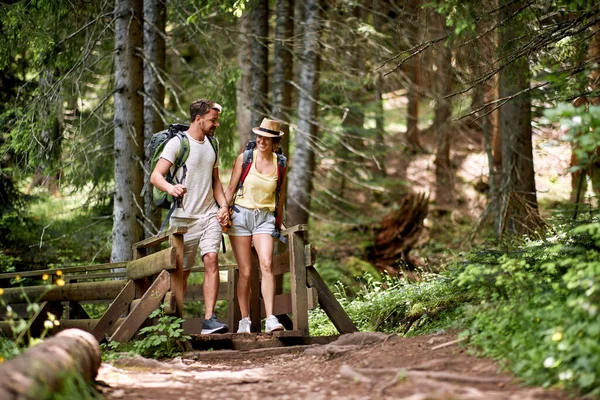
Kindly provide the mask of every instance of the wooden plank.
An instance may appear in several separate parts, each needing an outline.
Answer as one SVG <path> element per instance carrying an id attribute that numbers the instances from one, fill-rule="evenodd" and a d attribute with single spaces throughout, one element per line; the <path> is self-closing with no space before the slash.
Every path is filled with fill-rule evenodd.
<path id="1" fill-rule="evenodd" d="M 69 284 L 63 286 L 53 285 L 45 285 L 17 288 L 11 288 L 5 289 L 2 298 L 7 304 L 28 302 L 28 299 L 35 302 L 48 301 L 79 301 L 102 300 L 111 300 L 115 298 L 126 284 L 126 281 L 119 280 L 113 281 L 88 282 Z"/>
<path id="2" fill-rule="evenodd" d="M 345 312 L 333 294 L 322 279 L 314 267 L 311 266 L 306 268 L 307 277 L 309 286 L 313 287 L 317 290 L 318 300 L 320 305 L 334 325 L 340 334 L 358 332 L 358 329 Z"/>
<path id="3" fill-rule="evenodd" d="M 149 238 L 133 244 L 133 249 L 142 248 L 146 248 L 156 246 L 170 239 L 170 235 L 182 235 L 186 233 L 188 229 L 187 227 L 172 227 L 156 236 Z"/>
<path id="4" fill-rule="evenodd" d="M 164 306 L 163 310 L 166 315 L 176 314 L 176 305 L 174 293 L 170 291 L 165 294 L 165 298 L 163 300 L 163 306 Z"/>
<path id="5" fill-rule="evenodd" d="M 252 248 L 252 257 L 250 283 L 250 308 L 251 332 L 261 332 L 261 304 L 260 295 L 261 291 L 260 278 L 260 267 L 257 254 L 254 248 Z"/>
<path id="6" fill-rule="evenodd" d="M 104 339 L 106 334 L 110 334 L 110 333 L 116 325 L 116 322 L 122 314 L 126 312 L 135 295 L 135 286 L 133 281 L 129 280 L 117 296 L 91 331 L 92 335 L 101 343 Z"/>
<path id="7" fill-rule="evenodd" d="M 29 345 L 29 343 L 24 342 L 25 335 L 29 335 L 32 337 L 40 337 L 41 334 L 44 328 L 44 323 L 48 317 L 48 313 L 52 313 L 59 321 L 62 316 L 63 308 L 59 302 L 49 302 L 45 301 L 38 306 L 40 306 L 38 310 L 28 321 L 25 329 L 21 331 L 15 340 L 16 343 L 24 343 L 25 345 Z"/>
<path id="8" fill-rule="evenodd" d="M 226 286 L 227 292 L 227 318 L 228 325 L 232 332 L 237 332 L 239 321 L 241 318 L 241 313 L 239 308 L 239 304 L 237 300 L 237 286 L 239 271 L 234 268 L 228 271 L 228 278 Z"/>
<path id="9" fill-rule="evenodd" d="M 290 236 L 295 233 L 300 232 L 308 231 L 308 225 L 306 224 L 299 224 L 281 231 L 282 234 L 285 235 Z"/>
<path id="10" fill-rule="evenodd" d="M 129 341 L 148 317 L 159 305 L 167 292 L 171 286 L 171 278 L 169 272 L 163 270 L 142 297 L 142 301 L 136 306 L 110 338 L 110 341 L 115 341 L 121 343 Z"/>
<path id="11" fill-rule="evenodd" d="M 174 233 L 169 236 L 169 244 L 176 248 L 176 268 L 170 272 L 170 279 L 171 285 L 170 290 L 174 292 L 176 307 L 176 311 L 175 315 L 179 317 L 183 317 L 184 289 L 184 276 L 183 272 L 184 264 L 184 238 L 183 233 Z"/>
<path id="12" fill-rule="evenodd" d="M 171 270 L 176 268 L 176 247 L 170 247 L 161 251 L 139 259 L 129 262 L 127 266 L 127 279 L 137 280 L 140 279 L 158 274 L 163 270 Z"/>
<path id="13" fill-rule="evenodd" d="M 8 279 L 15 278 L 18 276 L 22 278 L 33 277 L 40 277 L 45 274 L 51 275 L 55 274 L 59 270 L 64 274 L 71 274 L 81 272 L 95 271 L 102 270 L 108 270 L 116 268 L 122 268 L 127 266 L 127 262 L 121 262 L 119 263 L 114 263 L 96 264 L 85 266 L 69 267 L 57 269 L 48 269 L 32 271 L 27 271 L 8 273 L 4 273 L 0 274 L 0 279 Z"/>
<path id="14" fill-rule="evenodd" d="M 185 292 L 184 299 L 186 301 L 204 301 L 203 294 L 203 284 L 188 284 L 186 294 Z M 228 300 L 229 292 L 228 282 L 220 282 L 218 296 L 218 300 Z"/>
<path id="15" fill-rule="evenodd" d="M 219 264 L 218 269 L 220 271 L 228 270 L 231 269 L 235 269 L 237 268 L 237 264 L 228 263 L 226 264 Z M 192 267 L 191 272 L 194 273 L 203 273 L 205 269 L 204 270 L 204 266 L 194 266 L 196 267 Z"/>
<path id="16" fill-rule="evenodd" d="M 103 279 L 112 278 L 125 279 L 126 275 L 125 271 L 121 272 L 115 272 L 97 273 L 87 274 L 87 273 L 63 275 L 64 280 L 69 283 L 83 281 L 87 281 L 95 279 Z M 126 268 L 126 265 L 122 266 Z"/>
<path id="17" fill-rule="evenodd" d="M 101 319 L 90 319 L 68 320 L 61 320 L 60 326 L 58 327 L 58 331 L 67 329 L 74 328 L 80 329 L 91 333 L 100 320 Z M 109 331 L 117 328 L 123 322 L 124 318 L 117 318 L 110 327 Z"/>
<path id="18" fill-rule="evenodd" d="M 292 298 L 291 293 L 284 293 L 275 296 L 273 312 L 275 316 L 280 315 L 292 313 Z M 317 307 L 318 302 L 316 290 L 313 288 L 307 288 L 308 309 L 313 309 Z M 261 314 L 262 318 L 266 317 L 265 313 L 264 302 L 261 301 Z"/>
<path id="19" fill-rule="evenodd" d="M 290 268 L 289 269 L 290 263 L 289 251 L 284 252 L 273 256 L 272 265 L 273 273 L 276 277 L 285 273 L 289 272 Z"/>
<path id="20" fill-rule="evenodd" d="M 300 231 L 295 231 L 289 235 L 290 255 L 290 281 L 292 301 L 292 306 L 293 326 L 294 330 L 302 331 L 307 336 L 309 335 L 308 314 L 308 304 L 306 287 L 307 287 L 305 258 L 304 254 L 305 250 L 304 232 Z"/>
<path id="21" fill-rule="evenodd" d="M 316 250 L 313 244 L 307 244 L 305 247 L 305 266 L 314 266 L 316 261 Z"/>

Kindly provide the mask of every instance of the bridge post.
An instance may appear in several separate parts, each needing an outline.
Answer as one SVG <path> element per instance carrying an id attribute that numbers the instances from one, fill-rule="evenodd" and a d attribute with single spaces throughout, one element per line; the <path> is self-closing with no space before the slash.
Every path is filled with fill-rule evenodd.
<path id="1" fill-rule="evenodd" d="M 293 227 L 287 230 L 289 246 L 291 295 L 292 303 L 293 329 L 301 332 L 303 336 L 309 336 L 307 285 L 305 247 L 306 242 L 304 233 L 308 231 L 308 225 L 302 224 Z"/>

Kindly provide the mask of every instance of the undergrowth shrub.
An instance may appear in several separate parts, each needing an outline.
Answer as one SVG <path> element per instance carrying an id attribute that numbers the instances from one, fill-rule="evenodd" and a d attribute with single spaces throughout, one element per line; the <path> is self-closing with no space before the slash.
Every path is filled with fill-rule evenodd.
<path id="1" fill-rule="evenodd" d="M 139 330 L 139 339 L 129 344 L 121 344 L 117 342 L 111 342 L 101 345 L 103 352 L 103 358 L 105 361 L 114 359 L 122 356 L 122 351 L 127 352 L 131 355 L 136 354 L 146 357 L 159 359 L 173 357 L 181 353 L 182 347 L 178 344 L 188 340 L 192 337 L 183 334 L 183 329 L 182 327 L 183 319 L 172 315 L 165 314 L 163 304 L 149 315 L 149 319 L 157 319 L 155 324 L 143 328 Z"/>
<path id="2" fill-rule="evenodd" d="M 341 285 L 337 285 L 335 291 L 336 297 L 351 319 L 361 331 L 377 331 L 409 335 L 422 334 L 454 326 L 457 320 L 456 315 L 461 308 L 461 304 L 468 300 L 468 294 L 461 288 L 451 285 L 448 277 L 440 274 L 424 274 L 422 281 L 411 283 L 405 279 L 386 276 L 380 280 L 368 275 L 367 282 L 354 298 L 350 299 L 343 294 L 347 291 Z M 310 311 L 311 335 L 332 335 L 338 333 L 321 309 Z"/>
<path id="3" fill-rule="evenodd" d="M 597 317 L 600 294 L 600 223 L 592 223 L 577 227 L 537 243 L 530 243 L 517 251 L 497 257 L 490 257 L 490 253 L 478 259 L 477 254 L 470 254 L 471 260 L 457 275 L 455 283 L 476 296 L 475 306 L 467 316 L 469 323 L 468 333 L 471 343 L 476 345 L 480 353 L 506 362 L 506 366 L 527 383 L 545 386 L 554 385 L 567 388 L 576 388 L 585 393 L 600 394 L 600 322 Z"/>

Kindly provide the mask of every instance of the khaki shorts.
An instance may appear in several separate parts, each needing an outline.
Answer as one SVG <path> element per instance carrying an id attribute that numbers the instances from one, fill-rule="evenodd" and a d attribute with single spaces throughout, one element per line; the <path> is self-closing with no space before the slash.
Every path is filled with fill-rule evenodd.
<path id="1" fill-rule="evenodd" d="M 191 218 L 171 217 L 170 222 L 170 227 L 187 227 L 188 231 L 184 235 L 184 271 L 190 270 L 194 266 L 198 248 L 201 250 L 201 257 L 208 253 L 218 253 L 222 238 L 222 227 L 218 222 L 216 216 L 216 212 L 211 212 L 200 218 Z"/>

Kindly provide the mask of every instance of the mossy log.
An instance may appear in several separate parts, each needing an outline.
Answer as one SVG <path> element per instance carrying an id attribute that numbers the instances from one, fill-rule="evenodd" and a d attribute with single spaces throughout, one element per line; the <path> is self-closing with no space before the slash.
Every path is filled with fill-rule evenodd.
<path id="1" fill-rule="evenodd" d="M 67 329 L 35 346 L 30 347 L 21 355 L 0 365 L 0 399 L 7 400 L 22 400 L 46 398 L 53 398 L 52 394 L 60 390 L 69 380 L 76 379 L 86 383 L 92 381 L 97 375 L 101 362 L 101 355 L 98 342 L 90 333 L 77 329 Z"/>

